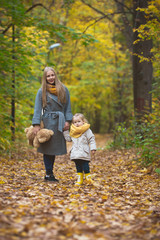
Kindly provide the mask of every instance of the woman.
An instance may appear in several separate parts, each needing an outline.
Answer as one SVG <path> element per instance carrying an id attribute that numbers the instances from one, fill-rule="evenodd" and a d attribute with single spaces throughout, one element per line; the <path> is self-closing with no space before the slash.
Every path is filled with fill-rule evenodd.
<path id="1" fill-rule="evenodd" d="M 56 155 L 62 155 L 67 153 L 66 148 L 66 142 L 63 135 L 63 131 L 68 130 L 69 128 L 70 122 L 72 119 L 70 99 L 70 95 L 68 89 L 62 84 L 58 78 L 54 69 L 50 67 L 45 67 L 42 82 L 42 87 L 38 90 L 35 102 L 34 115 L 32 120 L 32 124 L 34 127 L 34 133 L 36 134 L 40 129 L 40 124 L 42 119 L 45 128 L 53 130 L 54 134 L 49 141 L 42 144 L 40 146 L 38 149 L 38 152 L 42 153 L 46 172 L 45 180 L 52 181 L 58 181 L 53 174 L 53 168 Z"/>

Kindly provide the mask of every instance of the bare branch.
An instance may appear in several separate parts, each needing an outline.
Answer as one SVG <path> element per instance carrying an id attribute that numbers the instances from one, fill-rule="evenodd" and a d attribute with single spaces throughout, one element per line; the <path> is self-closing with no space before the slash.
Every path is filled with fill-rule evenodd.
<path id="1" fill-rule="evenodd" d="M 128 10 L 130 14 L 133 14 L 133 11 L 123 3 L 117 0 L 114 0 L 116 3 L 121 5 Z"/>
<path id="2" fill-rule="evenodd" d="M 120 14 L 118 13 L 110 13 L 107 15 L 98 9 L 94 7 L 88 3 L 87 3 L 83 0 L 80 1 L 95 11 L 103 16 L 103 18 L 106 18 L 110 21 L 115 24 L 115 26 L 119 28 L 119 27 L 111 17 L 112 16 L 116 14 Z"/>
<path id="3" fill-rule="evenodd" d="M 87 26 L 85 30 L 82 32 L 85 33 L 86 32 L 88 28 L 94 25 L 101 20 L 105 18 L 105 16 L 102 17 L 94 21 L 95 22 Z"/>
<path id="4" fill-rule="evenodd" d="M 27 13 L 36 7 L 38 7 L 38 6 L 42 7 L 49 12 L 51 11 L 47 9 L 43 4 L 39 3 L 38 3 L 32 6 L 28 9 L 27 9 L 25 13 Z M 2 34 L 5 34 L 10 28 L 10 26 L 11 28 L 13 24 L 11 22 L 6 28 L 6 29 L 2 31 Z"/>
<path id="5" fill-rule="evenodd" d="M 2 30 L 2 34 L 4 34 L 8 31 L 10 27 L 12 27 L 13 24 L 11 22 L 3 32 Z"/>
<path id="6" fill-rule="evenodd" d="M 87 3 L 83 0 L 80 1 L 83 3 L 98 13 L 104 16 L 108 16 L 107 15 L 103 13 L 103 12 L 96 8 L 91 5 L 92 4 Z"/>
<path id="7" fill-rule="evenodd" d="M 29 8 L 26 12 L 27 13 L 33 9 L 38 6 L 42 7 L 49 12 L 50 12 L 50 10 L 46 8 L 43 4 L 39 3 L 38 3 L 34 5 Z"/>
<path id="8" fill-rule="evenodd" d="M 100 10 L 91 5 L 92 4 L 86 3 L 86 1 L 85 0 L 81 0 L 82 4 L 83 3 L 98 13 L 104 17 L 102 18 L 106 18 L 115 25 L 115 27 L 121 30 L 125 36 L 127 36 L 128 41 L 128 45 L 131 46 L 132 38 L 133 30 L 132 32 L 132 27 L 131 27 L 127 18 L 126 14 L 131 14 L 130 10 L 129 12 L 125 12 L 124 9 L 125 5 L 123 4 L 120 5 L 121 2 L 117 1 L 119 0 L 115 0 L 116 3 L 118 7 L 118 11 L 113 13 L 106 14 Z M 113 19 L 112 16 L 116 15 L 117 14 L 122 14 L 122 18 L 126 27 L 126 29 L 121 28 L 121 25 L 116 23 Z"/>
<path id="9" fill-rule="evenodd" d="M 133 40 L 132 38 L 133 36 L 133 32 L 132 27 L 129 21 L 125 11 L 124 12 L 124 7 L 125 5 L 121 2 L 117 1 L 119 0 L 114 0 L 116 3 L 118 11 L 122 12 L 121 19 L 122 17 L 123 25 L 125 26 L 123 32 L 125 35 L 127 40 L 127 44 L 128 42 L 130 46 L 131 45 Z"/>
<path id="10" fill-rule="evenodd" d="M 81 0 L 82 4 L 83 3 L 98 13 L 103 16 L 100 20 L 106 18 L 115 25 L 116 28 L 120 29 L 120 26 L 113 20 L 112 16 L 119 14 L 125 13 L 120 11 L 117 12 L 105 14 L 105 13 L 94 7 L 90 4 L 85 2 L 84 0 Z M 127 13 L 131 13 L 129 12 L 124 12 Z"/>

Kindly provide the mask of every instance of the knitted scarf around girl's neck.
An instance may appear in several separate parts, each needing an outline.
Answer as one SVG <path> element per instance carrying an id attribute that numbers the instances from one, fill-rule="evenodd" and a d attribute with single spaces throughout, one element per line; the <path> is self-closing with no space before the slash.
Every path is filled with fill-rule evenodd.
<path id="1" fill-rule="evenodd" d="M 73 124 L 71 125 L 70 134 L 71 137 L 78 138 L 79 137 L 90 128 L 90 124 L 86 123 L 85 123 L 81 126 L 77 127 Z"/>
<path id="2" fill-rule="evenodd" d="M 46 88 L 48 92 L 57 96 L 58 94 L 56 88 L 56 86 L 48 83 L 46 84 Z"/>

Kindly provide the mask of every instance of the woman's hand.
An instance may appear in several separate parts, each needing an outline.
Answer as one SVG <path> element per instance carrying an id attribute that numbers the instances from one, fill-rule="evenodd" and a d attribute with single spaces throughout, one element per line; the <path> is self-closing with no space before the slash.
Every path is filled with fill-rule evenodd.
<path id="1" fill-rule="evenodd" d="M 41 128 L 40 129 L 40 125 L 35 125 L 33 128 L 33 133 L 36 135 Z"/>
<path id="2" fill-rule="evenodd" d="M 65 122 L 64 128 L 63 129 L 64 131 L 69 130 L 69 126 L 70 126 L 69 122 Z"/>

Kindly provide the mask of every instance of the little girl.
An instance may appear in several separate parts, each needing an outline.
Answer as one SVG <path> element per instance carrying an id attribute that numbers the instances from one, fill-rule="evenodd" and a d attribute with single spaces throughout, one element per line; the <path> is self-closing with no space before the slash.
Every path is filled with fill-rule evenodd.
<path id="1" fill-rule="evenodd" d="M 77 180 L 76 185 L 81 185 L 83 182 L 83 171 L 85 175 L 85 179 L 92 182 L 91 178 L 89 164 L 90 159 L 91 161 L 91 156 L 90 151 L 91 149 L 92 154 L 95 154 L 96 150 L 96 146 L 95 137 L 92 132 L 88 123 L 83 114 L 79 113 L 76 113 L 73 117 L 70 131 L 70 135 L 68 131 L 63 131 L 66 141 L 72 141 L 73 144 L 70 153 L 70 159 L 74 161 L 76 166 L 77 172 Z"/>

